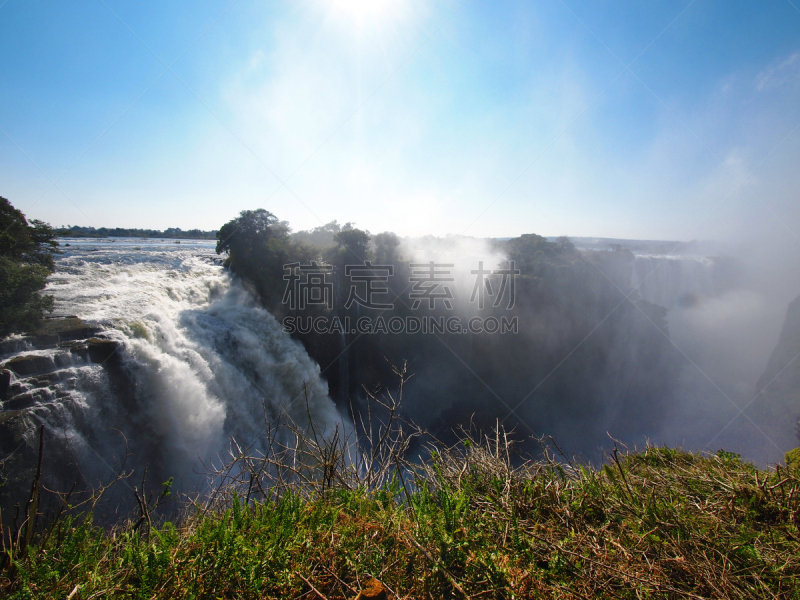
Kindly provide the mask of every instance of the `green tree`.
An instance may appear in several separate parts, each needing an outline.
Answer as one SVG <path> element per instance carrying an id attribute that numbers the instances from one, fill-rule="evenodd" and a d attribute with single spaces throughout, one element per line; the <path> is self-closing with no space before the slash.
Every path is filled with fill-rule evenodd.
<path id="1" fill-rule="evenodd" d="M 292 238 L 296 241 L 303 244 L 321 249 L 326 249 L 337 246 L 334 237 L 342 230 L 342 226 L 335 220 L 323 225 L 319 226 L 308 231 L 300 231 L 292 234 Z"/>
<path id="2" fill-rule="evenodd" d="M 24 214 L 13 206 L 7 199 L 0 197 L 0 335 L 6 335 L 13 332 L 33 329 L 42 321 L 44 311 L 53 311 L 53 297 L 41 294 L 46 284 L 46 278 L 55 271 L 54 255 L 59 252 L 54 229 L 38 219 L 28 222 Z"/>
<path id="3" fill-rule="evenodd" d="M 375 256 L 377 264 L 394 264 L 397 257 L 397 248 L 400 244 L 400 240 L 396 234 L 392 232 L 384 232 L 374 236 L 375 248 Z"/>
<path id="4" fill-rule="evenodd" d="M 515 267 L 520 269 L 523 277 L 538 277 L 542 275 L 543 269 L 552 264 L 559 262 L 563 259 L 563 255 L 570 252 L 561 245 L 548 241 L 545 237 L 535 234 L 525 234 L 506 242 L 507 257 L 515 262 Z"/>
<path id="5" fill-rule="evenodd" d="M 228 253 L 230 262 L 236 260 L 236 254 L 249 254 L 264 248 L 272 240 L 284 240 L 288 237 L 290 230 L 287 222 L 281 221 L 272 213 L 263 209 L 241 211 L 240 216 L 226 223 L 217 233 L 216 253 L 220 254 L 224 252 Z"/>
<path id="6" fill-rule="evenodd" d="M 576 249 L 574 244 L 568 236 L 561 236 L 557 238 L 556 242 L 562 250 L 569 252 L 574 252 Z"/>
<path id="7" fill-rule="evenodd" d="M 370 237 L 369 232 L 354 228 L 351 223 L 347 223 L 340 232 L 335 235 L 334 239 L 337 243 L 340 256 L 345 263 L 357 263 L 365 261 L 368 257 Z"/>
<path id="8" fill-rule="evenodd" d="M 304 262 L 313 258 L 312 251 L 290 238 L 290 229 L 287 222 L 281 221 L 272 213 L 263 209 L 241 211 L 239 217 L 228 222 L 217 232 L 217 240 L 216 250 L 218 254 L 227 253 L 225 265 L 255 287 L 258 294 L 267 308 L 274 308 L 281 302 L 284 286 L 284 265 L 295 262 Z"/>

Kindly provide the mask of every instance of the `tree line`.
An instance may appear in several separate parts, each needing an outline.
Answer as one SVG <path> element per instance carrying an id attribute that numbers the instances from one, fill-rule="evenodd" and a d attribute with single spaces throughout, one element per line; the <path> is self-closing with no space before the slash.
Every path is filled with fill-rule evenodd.
<path id="1" fill-rule="evenodd" d="M 205 231 L 197 229 L 185 230 L 178 228 L 169 228 L 163 231 L 150 229 L 91 227 L 73 226 L 69 226 L 54 229 L 55 234 L 60 237 L 93 238 L 120 237 L 151 238 L 184 239 L 206 239 L 213 240 L 216 236 L 217 231 Z"/>

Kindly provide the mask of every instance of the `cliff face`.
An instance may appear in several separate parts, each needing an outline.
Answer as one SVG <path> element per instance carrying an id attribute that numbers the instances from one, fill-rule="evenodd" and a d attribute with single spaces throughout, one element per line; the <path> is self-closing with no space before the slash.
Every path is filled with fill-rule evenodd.
<path id="1" fill-rule="evenodd" d="M 756 391 L 761 396 L 755 400 L 763 411 L 776 415 L 790 413 L 793 419 L 798 419 L 796 433 L 800 435 L 800 296 L 789 305 L 783 328 L 777 345 L 772 354 L 765 371 L 758 381 Z"/>

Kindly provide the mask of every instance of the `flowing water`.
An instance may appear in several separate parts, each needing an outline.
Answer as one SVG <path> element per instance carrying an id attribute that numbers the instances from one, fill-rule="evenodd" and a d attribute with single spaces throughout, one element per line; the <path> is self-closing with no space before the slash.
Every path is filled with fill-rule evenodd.
<path id="1" fill-rule="evenodd" d="M 73 315 L 99 328 L 98 336 L 118 343 L 115 355 L 104 362 L 64 352 L 63 348 L 37 349 L 23 340 L 7 346 L 4 360 L 13 354 L 38 355 L 52 362 L 47 384 L 17 376 L 14 383 L 28 395 L 30 424 L 41 423 L 62 435 L 80 463 L 100 476 L 104 468 L 120 461 L 122 433 L 139 464 L 156 464 L 166 476 L 189 477 L 202 463 L 224 454 L 232 436 L 241 444 L 262 444 L 267 423 L 286 416 L 303 426 L 310 420 L 329 428 L 342 421 L 330 397 L 318 365 L 308 356 L 301 344 L 288 336 L 274 317 L 257 305 L 251 294 L 222 268 L 211 241 L 108 239 L 62 241 L 63 254 L 57 258 L 57 272 L 50 278 L 47 291 L 56 297 L 56 314 Z"/>

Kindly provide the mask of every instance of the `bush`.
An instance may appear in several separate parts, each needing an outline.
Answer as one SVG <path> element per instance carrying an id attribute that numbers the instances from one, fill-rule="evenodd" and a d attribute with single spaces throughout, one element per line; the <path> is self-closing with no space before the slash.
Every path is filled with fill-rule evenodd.
<path id="1" fill-rule="evenodd" d="M 785 454 L 785 461 L 788 468 L 792 471 L 800 471 L 800 448 L 796 448 L 791 450 Z"/>
<path id="2" fill-rule="evenodd" d="M 44 222 L 37 220 L 28 222 L 24 214 L 13 206 L 7 199 L 0 197 L 0 335 L 7 335 L 13 332 L 33 329 L 39 324 L 45 311 L 52 311 L 53 297 L 40 294 L 46 284 L 46 279 L 55 269 L 53 255 L 59 252 L 54 230 Z"/>

